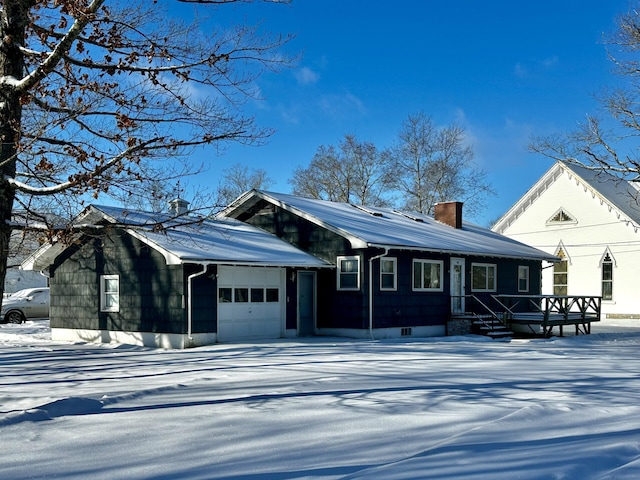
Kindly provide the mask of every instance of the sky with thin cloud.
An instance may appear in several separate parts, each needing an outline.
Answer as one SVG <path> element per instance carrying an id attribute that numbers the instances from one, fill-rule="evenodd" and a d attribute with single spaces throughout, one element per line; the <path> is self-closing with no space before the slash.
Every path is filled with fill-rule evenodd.
<path id="1" fill-rule="evenodd" d="M 271 189 L 283 193 L 290 193 L 289 180 L 295 167 L 306 167 L 320 146 L 336 145 L 348 133 L 383 148 L 390 147 L 407 115 L 423 111 L 442 127 L 456 121 L 464 127 L 478 163 L 499 195 L 490 200 L 487 210 L 474 221 L 484 225 L 502 215 L 554 162 L 526 150 L 532 136 L 571 132 L 589 113 L 598 113 L 599 106 L 594 97 L 604 88 L 623 81 L 613 74 L 613 66 L 607 56 L 606 36 L 614 31 L 616 18 L 630 7 L 627 0 L 579 0 L 526 2 L 461 0 L 457 2 L 328 0 L 294 0 L 287 6 L 269 2 L 245 3 L 217 8 L 212 18 L 222 26 L 240 22 L 257 23 L 263 31 L 296 35 L 283 51 L 299 58 L 293 68 L 276 73 L 265 73 L 256 80 L 262 99 L 243 106 L 243 112 L 256 118 L 259 125 L 276 129 L 268 143 L 260 147 L 232 146 L 219 154 L 213 149 L 196 151 L 196 161 L 210 165 L 205 178 L 191 180 L 193 185 L 217 185 L 222 170 L 235 163 L 266 169 L 275 182 Z"/>

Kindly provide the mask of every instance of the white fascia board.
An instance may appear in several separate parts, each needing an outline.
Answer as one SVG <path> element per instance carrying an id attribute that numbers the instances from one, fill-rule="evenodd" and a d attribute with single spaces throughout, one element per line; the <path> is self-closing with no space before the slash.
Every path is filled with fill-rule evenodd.
<path id="1" fill-rule="evenodd" d="M 216 214 L 215 214 L 214 218 L 227 217 L 227 213 L 232 211 L 241 205 L 255 194 L 259 192 L 254 189 L 247 191 L 243 193 L 234 200 L 228 205 Z"/>
<path id="2" fill-rule="evenodd" d="M 333 226 L 324 222 L 318 218 L 272 197 L 260 191 L 255 191 L 253 193 L 285 210 L 294 214 L 306 220 L 347 239 L 351 244 L 352 248 L 357 249 L 367 248 L 369 245 L 365 240 L 339 228 Z"/>
<path id="3" fill-rule="evenodd" d="M 509 210 L 498 219 L 491 229 L 492 230 L 498 233 L 502 233 L 518 216 L 519 218 L 518 212 L 522 210 L 524 212 L 528 208 L 527 203 L 531 204 L 535 199 L 535 192 L 539 191 L 545 185 L 545 189 L 559 177 L 558 173 L 563 171 L 561 162 L 557 162 L 543 174 L 538 181 L 533 184 L 527 191 Z"/>
<path id="4" fill-rule="evenodd" d="M 165 259 L 166 265 L 179 265 L 185 262 L 181 258 L 165 248 L 152 241 L 147 237 L 134 229 L 126 229 L 125 231 L 132 236 L 155 250 L 162 255 Z M 203 262 L 203 259 L 199 259 L 199 263 Z"/>
<path id="5" fill-rule="evenodd" d="M 314 268 L 334 268 L 334 266 L 325 262 L 316 265 L 305 263 L 293 263 L 253 262 L 249 262 L 222 260 L 213 259 L 201 257 L 181 257 L 160 245 L 152 241 L 141 233 L 133 229 L 128 229 L 127 232 L 134 237 L 160 253 L 165 259 L 166 265 L 179 265 L 189 263 L 207 265 L 229 265 L 246 266 L 269 267 Z"/>
<path id="6" fill-rule="evenodd" d="M 478 257 L 501 258 L 519 260 L 517 259 L 541 261 L 556 262 L 562 260 L 558 257 L 541 251 L 541 255 L 517 255 L 499 254 L 488 252 L 474 252 L 440 249 L 413 247 L 409 247 L 394 245 L 371 244 L 367 245 L 372 248 L 376 248 L 400 251 L 411 251 L 429 253 L 434 253 L 446 255 L 472 257 Z"/>
<path id="7" fill-rule="evenodd" d="M 320 265 L 298 264 L 275 263 L 265 262 L 263 263 L 234 261 L 224 260 L 213 260 L 193 259 L 185 258 L 181 260 L 183 264 L 200 264 L 213 265 L 236 266 L 248 267 L 267 268 L 287 268 L 310 269 L 326 268 L 331 269 L 335 269 L 337 266 L 327 263 Z"/>
<path id="8" fill-rule="evenodd" d="M 69 246 L 59 243 L 52 244 L 50 243 L 45 244 L 34 252 L 21 263 L 20 269 L 25 270 L 30 270 L 41 271 L 47 268 L 52 264 L 56 257 L 62 253 Z"/>
<path id="9" fill-rule="evenodd" d="M 610 211 L 615 211 L 618 218 L 621 222 L 632 226 L 636 229 L 640 228 L 639 224 L 612 201 L 600 192 L 597 188 L 593 186 L 575 171 L 571 167 L 570 165 L 560 164 L 571 180 L 571 177 L 575 178 L 577 182 L 579 182 L 585 190 L 589 190 L 594 198 L 597 198 L 601 204 L 605 204 Z M 638 188 L 635 185 L 634 188 Z"/>

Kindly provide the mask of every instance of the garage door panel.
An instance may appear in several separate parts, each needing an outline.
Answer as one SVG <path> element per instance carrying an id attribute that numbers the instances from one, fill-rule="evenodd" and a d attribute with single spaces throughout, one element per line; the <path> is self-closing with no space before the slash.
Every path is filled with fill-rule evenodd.
<path id="1" fill-rule="evenodd" d="M 262 339 L 279 338 L 281 334 L 283 318 L 282 293 L 282 268 L 219 267 L 219 299 L 225 299 L 219 302 L 218 309 L 218 341 L 235 341 L 253 339 Z"/>

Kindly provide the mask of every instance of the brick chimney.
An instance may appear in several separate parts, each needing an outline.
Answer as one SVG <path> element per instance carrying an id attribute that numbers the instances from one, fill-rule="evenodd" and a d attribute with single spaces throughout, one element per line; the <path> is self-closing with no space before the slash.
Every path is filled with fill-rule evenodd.
<path id="1" fill-rule="evenodd" d="M 462 229 L 462 212 L 463 202 L 438 202 L 434 208 L 434 216 L 435 220 L 457 229 Z"/>

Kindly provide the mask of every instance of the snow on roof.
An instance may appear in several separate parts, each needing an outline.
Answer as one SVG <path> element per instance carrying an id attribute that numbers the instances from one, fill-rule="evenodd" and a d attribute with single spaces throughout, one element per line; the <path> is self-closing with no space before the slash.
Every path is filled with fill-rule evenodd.
<path id="1" fill-rule="evenodd" d="M 91 206 L 77 218 L 86 225 L 96 225 L 105 220 L 109 223 L 122 225 L 129 233 L 163 254 L 168 264 L 195 263 L 211 263 L 262 266 L 327 267 L 331 265 L 290 245 L 271 234 L 249 225 L 230 218 L 213 220 L 207 219 L 182 217 L 177 220 L 166 214 L 151 213 L 106 206 Z M 65 245 L 48 245 L 44 246 L 23 264 L 23 268 L 41 270 L 49 266 L 58 254 L 64 251 Z M 162 222 L 164 229 L 155 232 L 153 227 Z M 193 224 L 185 224 L 191 220 Z"/>
<path id="2" fill-rule="evenodd" d="M 239 198 L 237 202 L 222 213 L 229 214 L 236 208 L 240 208 L 243 201 L 255 195 L 265 199 L 349 239 L 354 248 L 379 247 L 449 253 L 454 254 L 544 260 L 553 261 L 557 259 L 542 251 L 496 233 L 490 230 L 465 221 L 461 229 L 457 229 L 439 222 L 432 217 L 417 213 L 404 213 L 392 209 L 375 207 L 360 208 L 351 204 L 326 201 L 270 192 L 252 191 Z"/>
<path id="3" fill-rule="evenodd" d="M 640 199 L 639 194 L 640 187 L 637 182 L 626 181 L 614 176 L 600 170 L 593 170 L 583 167 L 565 162 L 559 162 L 564 168 L 572 173 L 576 176 L 631 220 L 640 226 L 640 207 L 639 203 Z"/>
<path id="4" fill-rule="evenodd" d="M 498 232 L 503 232 L 532 204 L 535 199 L 561 176 L 565 173 L 574 178 L 594 195 L 598 197 L 602 203 L 609 205 L 611 209 L 615 209 L 619 219 L 624 222 L 631 222 L 635 224 L 634 228 L 640 228 L 640 186 L 638 182 L 627 181 L 609 174 L 601 170 L 595 170 L 583 167 L 563 161 L 557 161 L 494 225 L 493 229 Z"/>

